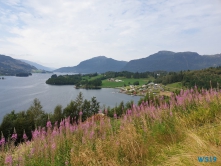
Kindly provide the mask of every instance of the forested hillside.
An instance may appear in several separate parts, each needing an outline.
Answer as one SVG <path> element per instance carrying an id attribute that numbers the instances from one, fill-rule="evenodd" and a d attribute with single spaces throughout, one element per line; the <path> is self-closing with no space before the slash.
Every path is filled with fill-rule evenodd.
<path id="1" fill-rule="evenodd" d="M 165 85 L 168 84 L 177 82 L 181 82 L 182 84 L 182 86 L 189 88 L 194 87 L 195 85 L 200 88 L 204 88 L 208 89 L 212 87 L 215 88 L 221 84 L 221 67 L 213 67 L 205 69 L 189 71 L 171 72 L 167 73 L 166 75 L 162 75 L 158 77 L 155 81 L 157 83 L 161 83 Z"/>

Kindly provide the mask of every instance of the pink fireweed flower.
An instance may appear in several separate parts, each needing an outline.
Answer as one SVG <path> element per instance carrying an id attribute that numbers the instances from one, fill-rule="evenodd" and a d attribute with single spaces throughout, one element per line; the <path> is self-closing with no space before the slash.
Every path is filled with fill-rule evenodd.
<path id="1" fill-rule="evenodd" d="M 51 148 L 54 149 L 56 148 L 56 144 L 54 143 L 52 143 Z"/>
<path id="2" fill-rule="evenodd" d="M 59 133 L 57 129 L 58 128 L 54 128 L 52 134 L 53 136 L 57 136 Z"/>
<path id="3" fill-rule="evenodd" d="M 79 115 L 82 116 L 83 112 L 81 111 L 80 110 Z"/>
<path id="4" fill-rule="evenodd" d="M 90 139 L 92 139 L 94 136 L 94 131 L 91 131 L 90 135 Z"/>
<path id="5" fill-rule="evenodd" d="M 0 145 L 4 145 L 5 143 L 5 138 L 2 138 L 0 141 Z"/>
<path id="6" fill-rule="evenodd" d="M 0 145 L 4 145 L 5 143 L 5 139 L 3 135 L 3 134 L 2 132 L 0 143 Z"/>
<path id="7" fill-rule="evenodd" d="M 173 116 L 172 111 L 170 111 L 170 116 Z"/>
<path id="8" fill-rule="evenodd" d="M 5 160 L 5 164 L 12 166 L 13 162 L 13 159 L 11 155 L 7 155 L 9 156 L 6 156 Z"/>
<path id="9" fill-rule="evenodd" d="M 60 123 L 60 126 L 64 126 L 64 121 L 63 119 Z"/>
<path id="10" fill-rule="evenodd" d="M 117 115 L 118 114 L 114 113 L 114 118 L 117 119 Z"/>
<path id="11" fill-rule="evenodd" d="M 17 138 L 17 134 L 15 129 L 14 127 L 14 131 L 11 138 L 14 142 Z"/>
<path id="12" fill-rule="evenodd" d="M 51 128 L 52 126 L 51 121 L 47 121 L 47 128 Z"/>
<path id="13" fill-rule="evenodd" d="M 69 117 L 65 119 L 65 125 L 66 129 L 70 127 L 70 117 Z"/>
<path id="14" fill-rule="evenodd" d="M 26 136 L 25 130 L 23 136 L 24 141 L 27 141 L 28 139 L 27 134 Z"/>
<path id="15" fill-rule="evenodd" d="M 70 127 L 70 131 L 73 133 L 75 130 L 75 126 L 71 125 Z"/>
<path id="16" fill-rule="evenodd" d="M 127 119 L 127 116 L 125 114 L 124 116 L 124 120 L 126 123 Z"/>
<path id="17" fill-rule="evenodd" d="M 14 142 L 17 138 L 17 134 L 16 133 L 12 134 L 11 140 L 12 139 Z"/>
<path id="18" fill-rule="evenodd" d="M 34 153 L 35 149 L 33 147 L 30 152 L 30 155 L 34 155 Z"/>
<path id="19" fill-rule="evenodd" d="M 65 165 L 68 165 L 70 163 L 67 161 L 65 161 Z"/>
<path id="20" fill-rule="evenodd" d="M 41 138 L 44 139 L 47 133 L 46 132 L 45 127 L 43 127 L 41 131 Z"/>
<path id="21" fill-rule="evenodd" d="M 32 131 L 32 138 L 34 139 L 39 137 L 40 135 L 40 133 L 36 128 L 35 131 Z"/>
<path id="22" fill-rule="evenodd" d="M 132 114 L 132 110 L 128 110 L 127 113 L 129 115 L 131 115 Z"/>

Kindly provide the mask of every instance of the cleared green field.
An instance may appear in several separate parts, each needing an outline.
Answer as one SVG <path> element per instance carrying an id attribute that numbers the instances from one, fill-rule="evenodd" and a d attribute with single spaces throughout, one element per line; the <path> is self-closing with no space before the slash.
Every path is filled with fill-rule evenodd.
<path id="1" fill-rule="evenodd" d="M 170 88 L 171 90 L 174 89 L 181 89 L 182 87 L 182 83 L 180 82 L 175 82 L 177 83 L 168 84 L 167 83 L 166 88 Z"/>
<path id="2" fill-rule="evenodd" d="M 117 80 L 115 79 L 122 80 L 122 82 L 108 81 L 108 79 L 102 81 L 102 87 L 111 88 L 119 87 L 123 87 L 124 85 L 128 86 L 129 85 L 134 85 L 132 84 L 136 81 L 139 81 L 139 85 L 142 85 L 148 83 L 149 80 L 153 80 L 150 78 L 142 78 L 138 79 L 130 78 L 118 77 L 113 79 Z"/>

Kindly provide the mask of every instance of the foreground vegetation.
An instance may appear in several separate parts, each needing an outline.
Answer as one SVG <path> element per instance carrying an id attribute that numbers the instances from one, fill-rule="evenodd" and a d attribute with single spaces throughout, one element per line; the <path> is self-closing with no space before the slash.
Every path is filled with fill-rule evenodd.
<path id="1" fill-rule="evenodd" d="M 0 161 L 0 165 L 44 165 L 46 166 L 57 165 L 138 165 L 221 165 L 221 105 L 221 93 L 219 89 L 199 90 L 195 87 L 194 89 L 186 90 L 181 90 L 179 94 L 172 94 L 169 99 L 159 98 L 148 98 L 138 105 L 133 105 L 119 117 L 115 112 L 113 118 L 108 117 L 108 110 L 103 111 L 104 115 L 100 113 L 93 116 L 82 123 L 83 112 L 79 111 L 78 125 L 70 116 L 53 125 L 49 119 L 44 127 L 36 128 L 32 133 L 32 140 L 28 142 L 24 131 L 23 138 L 24 142 L 14 146 L 14 142 L 17 138 L 17 134 L 15 130 L 7 144 L 2 134 L 1 142 Z"/>

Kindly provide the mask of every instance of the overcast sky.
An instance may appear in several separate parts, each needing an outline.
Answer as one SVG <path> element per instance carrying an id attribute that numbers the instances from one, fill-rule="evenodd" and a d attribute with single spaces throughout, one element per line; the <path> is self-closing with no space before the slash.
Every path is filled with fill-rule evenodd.
<path id="1" fill-rule="evenodd" d="M 0 0 L 0 54 L 7 55 L 17 59 L 24 59 L 36 62 L 43 65 L 56 68 L 67 66 L 74 66 L 87 59 L 102 55 L 118 60 L 131 60 L 146 57 L 161 50 L 168 50 L 176 52 L 190 51 L 197 52 L 202 55 L 206 54 L 208 55 L 221 53 L 221 0 L 84 0 Z"/>

